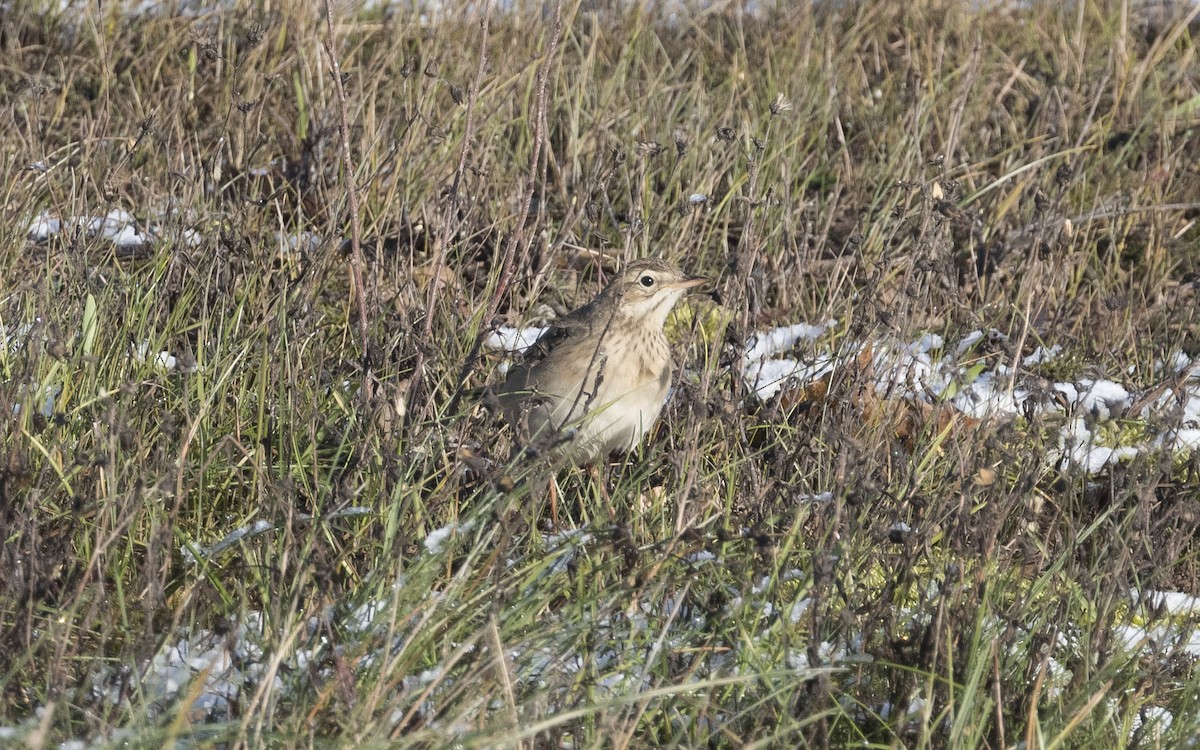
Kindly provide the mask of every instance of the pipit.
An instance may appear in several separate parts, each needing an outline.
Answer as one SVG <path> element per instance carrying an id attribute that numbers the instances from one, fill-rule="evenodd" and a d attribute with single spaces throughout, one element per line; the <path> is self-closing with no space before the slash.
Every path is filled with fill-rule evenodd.
<path id="1" fill-rule="evenodd" d="M 510 370 L 498 393 L 505 414 L 527 446 L 551 450 L 561 460 L 588 464 L 613 452 L 633 450 L 656 421 L 664 405 L 672 379 L 672 355 L 663 329 L 668 315 L 680 297 L 706 280 L 684 274 L 676 265 L 660 260 L 635 260 L 593 300 L 556 321 Z"/>

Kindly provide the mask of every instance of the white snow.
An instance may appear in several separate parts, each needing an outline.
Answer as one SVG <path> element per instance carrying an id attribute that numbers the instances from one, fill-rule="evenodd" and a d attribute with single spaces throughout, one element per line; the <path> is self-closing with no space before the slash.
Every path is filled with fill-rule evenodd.
<path id="1" fill-rule="evenodd" d="M 1191 428 L 1179 430 L 1174 433 L 1174 445 L 1177 450 L 1200 450 L 1200 429 Z"/>
<path id="2" fill-rule="evenodd" d="M 1193 596 L 1181 592 L 1131 589 L 1130 594 L 1133 600 L 1144 604 L 1155 610 L 1164 609 L 1167 614 L 1174 616 L 1185 616 L 1200 614 L 1200 597 Z"/>
<path id="3" fill-rule="evenodd" d="M 132 250 L 147 246 L 156 241 L 175 239 L 174 231 L 160 219 L 154 219 L 143 229 L 131 213 L 123 209 L 113 209 L 103 216 L 91 215 L 74 215 L 63 218 L 49 211 L 43 211 L 28 221 L 27 236 L 35 242 L 45 242 L 61 235 L 73 236 L 77 235 L 106 241 L 121 249 Z M 184 229 L 178 233 L 178 239 L 188 246 L 195 247 L 202 243 L 202 236 L 193 229 Z M 299 244 L 301 239 L 290 240 L 293 245 Z"/>
<path id="4" fill-rule="evenodd" d="M 295 253 L 308 253 L 317 251 L 322 243 L 321 237 L 315 233 L 306 231 L 298 233 L 285 235 L 281 233 L 276 233 L 276 239 L 281 254 L 286 256 Z"/>
<path id="5" fill-rule="evenodd" d="M 495 350 L 518 353 L 523 352 L 535 343 L 548 328 L 542 327 L 529 327 L 520 329 L 507 326 L 500 326 L 490 333 L 484 340 L 484 346 Z"/>
<path id="6" fill-rule="evenodd" d="M 150 239 L 138 229 L 136 221 L 130 213 L 121 209 L 115 209 L 102 216 L 72 216 L 63 221 L 48 212 L 39 213 L 30 223 L 27 232 L 32 240 L 42 242 L 62 233 L 78 232 L 90 237 L 104 239 L 119 247 L 129 249 L 137 248 L 149 243 Z"/>
<path id="7" fill-rule="evenodd" d="M 1056 358 L 1062 351 L 1062 346 L 1059 344 L 1055 344 L 1048 349 L 1040 346 L 1031 354 L 1024 358 L 1022 361 L 1023 366 L 1030 367 L 1049 362 Z"/>
<path id="8" fill-rule="evenodd" d="M 802 495 L 796 499 L 800 502 L 805 502 L 817 504 L 831 502 L 833 498 L 833 493 L 828 491 L 818 493 Z"/>
<path id="9" fill-rule="evenodd" d="M 757 333 L 750 340 L 745 356 L 748 363 L 763 359 L 771 355 L 783 352 L 791 348 L 800 341 L 812 341 L 817 339 L 821 336 L 830 328 L 836 324 L 836 320 L 829 320 L 822 324 L 814 325 L 802 323 L 781 327 Z"/>
<path id="10" fill-rule="evenodd" d="M 429 533 L 423 543 L 424 546 L 429 553 L 434 555 L 439 554 L 443 551 L 446 543 L 454 534 L 467 531 L 471 529 L 473 524 L 470 521 L 461 523 L 450 523 Z"/>
<path id="11" fill-rule="evenodd" d="M 749 339 L 743 362 L 743 380 L 748 390 L 761 401 L 768 401 L 790 384 L 801 388 L 830 374 L 847 362 L 855 362 L 869 346 L 871 360 L 868 369 L 878 390 L 890 397 L 914 398 L 932 403 L 948 403 L 963 414 L 978 419 L 1022 417 L 1027 414 L 1042 416 L 1055 412 L 1073 417 L 1061 431 L 1058 456 L 1046 456 L 1051 463 L 1061 456 L 1092 474 L 1149 450 L 1200 450 L 1200 385 L 1192 379 L 1200 369 L 1182 351 L 1169 355 L 1155 366 L 1181 374 L 1187 371 L 1186 387 L 1181 393 L 1168 388 L 1147 403 L 1136 417 L 1167 424 L 1160 438 L 1133 445 L 1109 445 L 1099 438 L 1084 417 L 1101 421 L 1123 416 L 1140 395 L 1115 379 L 1088 378 L 1050 383 L 1047 389 L 1061 398 L 1023 387 L 1020 371 L 1015 379 L 1009 367 L 998 363 L 989 370 L 976 370 L 977 359 L 960 362 L 982 340 L 1004 345 L 1009 338 L 995 330 L 969 332 L 957 343 L 948 344 L 940 334 L 926 333 L 910 343 L 879 341 L 842 343 L 836 351 L 815 352 L 805 359 L 786 355 L 800 342 L 815 342 L 838 323 L 833 319 L 814 325 L 800 323 L 757 332 Z M 547 329 L 500 327 L 486 337 L 484 345 L 500 351 L 519 352 L 529 347 Z M 1022 360 L 1024 368 L 1052 361 L 1064 351 L 1061 343 L 1040 346 Z"/>
<path id="12" fill-rule="evenodd" d="M 150 352 L 151 346 L 149 341 L 142 341 L 134 347 L 133 356 L 136 361 L 143 363 L 151 362 L 159 371 L 166 372 L 175 370 L 177 366 L 177 358 L 168 351 L 160 351 L 152 355 Z"/>
<path id="13" fill-rule="evenodd" d="M 1112 416 L 1113 410 L 1129 406 L 1131 402 L 1130 393 L 1123 386 L 1110 380 L 1089 380 L 1085 379 L 1078 382 L 1085 389 L 1078 402 L 1079 406 L 1101 417 L 1106 418 Z"/>

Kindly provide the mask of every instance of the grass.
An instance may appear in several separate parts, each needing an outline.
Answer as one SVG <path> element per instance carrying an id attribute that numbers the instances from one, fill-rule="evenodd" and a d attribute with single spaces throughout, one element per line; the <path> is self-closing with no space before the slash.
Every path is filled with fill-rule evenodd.
<path id="1" fill-rule="evenodd" d="M 60 10 L 22 2 L 0 18 L 3 77 L 0 401 L 5 456 L 0 468 L 0 623 L 3 741 L 45 747 L 76 738 L 122 746 L 562 746 L 1179 747 L 1200 732 L 1190 616 L 1131 597 L 1130 590 L 1197 592 L 1197 453 L 1147 450 L 1092 475 L 1057 459 L 1064 414 L 956 422 L 895 418 L 903 392 L 875 394 L 851 352 L 865 342 L 909 342 L 935 332 L 952 345 L 978 329 L 1003 333 L 969 349 L 974 374 L 1007 366 L 1022 389 L 1051 377 L 1110 378 L 1140 392 L 1167 383 L 1160 362 L 1177 352 L 1198 356 L 1197 52 L 1186 24 L 1149 25 L 1117 1 L 974 11 L 957 2 L 827 4 L 750 17 L 724 5 L 668 23 L 660 13 L 612 3 L 564 4 L 558 11 L 418 14 L 397 8 L 339 15 L 333 28 L 346 97 L 348 172 L 324 18 L 303 2 L 256 10 L 127 16 L 113 4 Z M 671 327 L 681 371 L 663 422 L 639 453 L 605 471 L 613 508 L 578 470 L 561 475 L 560 531 L 509 455 L 507 433 L 471 390 L 495 381 L 501 357 L 478 345 L 487 331 L 583 303 L 620 258 L 661 255 L 714 278 L 714 300 L 692 298 Z M 822 338 L 793 348 L 800 358 L 843 352 L 822 399 L 788 395 L 760 404 L 737 375 L 753 332 L 781 323 L 836 321 Z M 100 216 L 125 209 L 155 241 L 125 250 L 75 224 L 42 243 L 27 239 L 33 217 Z M 1086 417 L 1099 434 L 1153 436 L 1178 426 L 1160 413 Z M 1064 348 L 1051 364 L 1018 366 L 1037 346 Z M 352 247 L 351 175 L 361 237 Z"/>

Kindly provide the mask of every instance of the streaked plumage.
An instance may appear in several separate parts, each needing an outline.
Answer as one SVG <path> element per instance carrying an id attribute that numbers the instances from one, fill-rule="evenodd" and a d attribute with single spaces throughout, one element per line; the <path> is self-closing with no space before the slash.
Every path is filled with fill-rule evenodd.
<path id="1" fill-rule="evenodd" d="M 510 370 L 498 394 L 508 420 L 516 427 L 519 437 L 530 446 L 553 450 L 575 462 L 586 463 L 614 451 L 627 451 L 636 446 L 658 418 L 670 387 L 672 366 L 671 354 L 663 329 L 668 314 L 682 295 L 705 280 L 687 276 L 676 265 L 660 260 L 643 260 L 633 262 L 592 301 L 556 321 Z"/>

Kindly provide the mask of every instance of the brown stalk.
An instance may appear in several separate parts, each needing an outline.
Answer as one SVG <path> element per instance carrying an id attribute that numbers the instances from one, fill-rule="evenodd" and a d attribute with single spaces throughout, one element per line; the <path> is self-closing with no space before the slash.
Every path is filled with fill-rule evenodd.
<path id="1" fill-rule="evenodd" d="M 458 387 L 447 409 L 447 413 L 453 414 L 462 397 L 467 379 L 478 363 L 483 342 L 490 322 L 495 316 L 514 275 L 517 249 L 525 244 L 525 230 L 526 220 L 538 184 L 539 166 L 545 157 L 547 98 L 547 82 L 557 55 L 559 42 L 563 33 L 562 0 L 558 0 L 555 7 L 554 24 L 549 46 L 544 61 L 538 72 L 535 106 L 533 151 L 530 160 L 529 179 L 517 218 L 516 226 L 506 245 L 496 285 L 483 317 L 484 325 L 477 335 L 460 372 Z"/>
<path id="2" fill-rule="evenodd" d="M 330 1 L 324 2 L 327 37 L 324 47 L 330 60 L 333 82 L 338 101 L 340 144 L 351 223 L 351 248 L 350 270 L 351 292 L 358 302 L 359 334 L 362 356 L 362 387 L 360 393 L 364 406 L 370 402 L 372 394 L 366 291 L 362 276 L 361 223 L 357 191 L 354 176 L 354 169 L 349 140 L 349 128 L 346 97 L 339 60 L 335 52 L 333 20 Z"/>
<path id="3" fill-rule="evenodd" d="M 466 103 L 466 119 L 459 160 L 452 183 L 443 223 L 446 238 L 450 236 L 450 223 L 457 214 L 460 187 L 469 156 L 475 125 L 475 107 L 488 62 L 488 44 L 492 3 L 485 3 L 485 9 L 480 25 L 479 61 L 475 77 L 470 86 Z M 446 239 L 436 243 L 422 336 L 422 342 L 430 342 L 432 335 L 433 313 L 440 286 L 439 282 L 445 259 Z M 408 393 L 407 415 L 413 414 L 420 393 L 427 351 L 422 347 L 418 347 L 413 373 L 413 381 Z M 452 413 L 457 404 L 459 393 L 451 400 L 447 413 Z"/>
<path id="4" fill-rule="evenodd" d="M 743 341 L 750 326 L 751 310 L 750 280 L 761 249 L 761 243 L 756 235 L 757 229 L 755 211 L 758 201 L 759 161 L 764 155 L 750 151 L 748 161 L 748 183 L 746 193 L 746 216 L 741 237 L 734 258 L 734 274 L 726 288 L 726 304 L 738 311 L 737 330 L 739 338 Z M 737 356 L 731 366 L 731 399 L 736 403 L 742 396 L 744 363 L 743 357 Z"/>

